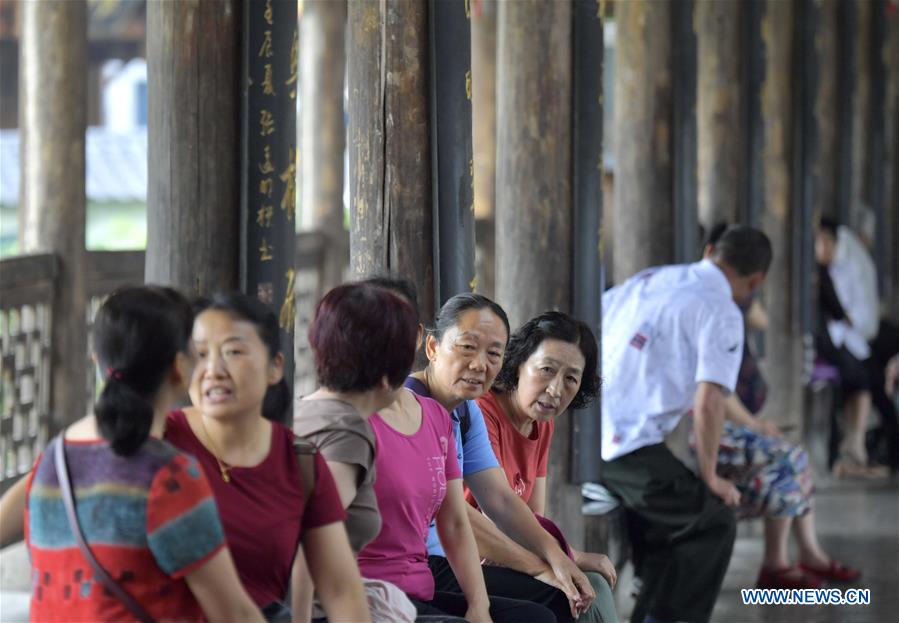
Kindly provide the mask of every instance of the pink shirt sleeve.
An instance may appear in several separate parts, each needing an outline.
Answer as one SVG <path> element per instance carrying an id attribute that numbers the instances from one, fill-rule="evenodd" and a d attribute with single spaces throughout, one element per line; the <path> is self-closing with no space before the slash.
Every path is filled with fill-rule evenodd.
<path id="1" fill-rule="evenodd" d="M 456 443 L 452 421 L 445 411 L 443 413 L 445 417 L 447 425 L 447 436 L 448 440 L 445 473 L 447 481 L 462 478 L 462 474 L 457 457 Z"/>

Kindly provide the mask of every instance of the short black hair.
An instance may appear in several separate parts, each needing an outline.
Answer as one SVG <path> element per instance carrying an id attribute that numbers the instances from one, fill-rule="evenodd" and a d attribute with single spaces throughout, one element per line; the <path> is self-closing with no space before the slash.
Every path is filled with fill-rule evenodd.
<path id="1" fill-rule="evenodd" d="M 428 332 L 439 342 L 447 330 L 457 325 L 462 314 L 467 311 L 472 310 L 489 309 L 500 319 L 507 331 L 507 343 L 510 332 L 510 324 L 506 313 L 500 305 L 487 297 L 476 293 L 467 292 L 454 295 L 444 303 L 436 315 L 434 328 Z"/>
<path id="2" fill-rule="evenodd" d="M 741 276 L 745 277 L 758 272 L 767 273 L 773 257 L 772 247 L 769 238 L 760 230 L 744 225 L 733 225 L 726 228 L 714 245 L 713 258 L 721 260 Z"/>
<path id="3" fill-rule="evenodd" d="M 529 320 L 513 333 L 506 352 L 502 368 L 495 380 L 493 388 L 501 393 L 516 389 L 519 378 L 519 369 L 546 339 L 555 339 L 577 345 L 584 357 L 585 363 L 580 388 L 568 408 L 579 409 L 591 403 L 598 396 L 601 382 L 598 373 L 599 350 L 596 338 L 587 324 L 562 312 L 556 311 L 547 311 Z"/>
<path id="4" fill-rule="evenodd" d="M 828 233 L 835 239 L 837 238 L 837 234 L 840 223 L 835 219 L 828 217 L 821 217 L 818 229 L 819 233 Z"/>

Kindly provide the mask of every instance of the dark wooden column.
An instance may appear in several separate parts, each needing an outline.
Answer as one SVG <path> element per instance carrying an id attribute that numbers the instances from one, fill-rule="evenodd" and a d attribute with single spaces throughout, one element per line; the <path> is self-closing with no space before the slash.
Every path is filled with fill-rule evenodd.
<path id="1" fill-rule="evenodd" d="M 885 154 L 886 148 L 885 132 L 886 128 L 886 91 L 887 74 L 886 63 L 883 53 L 886 49 L 887 27 L 888 17 L 885 0 L 874 0 L 870 4 L 871 18 L 870 47 L 868 53 L 871 75 L 868 158 L 865 174 L 867 203 L 873 212 L 876 225 L 870 242 L 878 271 L 878 285 L 882 296 L 887 284 L 894 282 L 887 257 L 889 240 L 887 235 L 888 222 L 884 179 L 888 177 Z"/>
<path id="2" fill-rule="evenodd" d="M 852 91 L 852 106 L 851 189 L 848 225 L 854 227 L 859 225 L 859 210 L 863 208 L 871 208 L 870 201 L 868 171 L 871 140 L 871 93 L 872 89 L 871 60 L 871 26 L 873 1 L 853 2 L 854 15 L 853 62 L 853 71 L 854 87 Z"/>
<path id="3" fill-rule="evenodd" d="M 883 58 L 886 65 L 887 84 L 885 103 L 885 158 L 884 197 L 885 221 L 883 225 L 887 238 L 885 246 L 886 250 L 883 299 L 886 304 L 886 308 L 894 321 L 899 321 L 899 246 L 899 11 L 888 13 L 886 39 L 883 51 Z"/>
<path id="4" fill-rule="evenodd" d="M 303 7 L 300 40 L 301 107 L 300 152 L 302 224 L 304 229 L 318 231 L 326 237 L 320 294 L 339 283 L 349 250 L 345 247 L 343 191 L 344 151 L 346 143 L 346 129 L 344 117 L 344 80 L 346 64 L 345 39 L 347 8 L 345 0 L 305 0 Z"/>
<path id="5" fill-rule="evenodd" d="M 496 226 L 496 286 L 498 302 L 505 307 L 514 328 L 545 309 L 569 309 L 571 302 L 571 273 L 570 264 L 572 213 L 571 176 L 571 44 L 572 16 L 570 3 L 523 1 L 499 3 L 498 26 Z M 575 547 L 581 547 L 584 533 L 579 490 L 568 483 L 571 417 L 566 415 L 559 419 L 551 452 L 547 498 L 549 516 L 556 520 Z"/>
<path id="6" fill-rule="evenodd" d="M 23 139 L 20 193 L 20 237 L 23 253 L 52 252 L 59 258 L 52 317 L 51 386 L 50 407 L 53 427 L 57 430 L 85 415 L 87 382 L 85 371 L 87 352 L 85 325 L 87 310 L 85 232 L 86 197 L 85 192 L 85 144 L 87 93 L 87 2 L 83 0 L 67 2 L 22 2 L 20 116 Z"/>
<path id="7" fill-rule="evenodd" d="M 801 388 L 802 354 L 798 328 L 798 312 L 794 307 L 793 289 L 798 287 L 794 267 L 794 209 L 791 183 L 793 82 L 793 50 L 794 4 L 792 0 L 769 0 L 765 3 L 761 34 L 765 72 L 761 92 L 762 128 L 762 192 L 764 209 L 761 215 L 761 226 L 771 239 L 774 257 L 764 290 L 764 300 L 769 316 L 769 328 L 766 334 L 763 365 L 770 383 L 766 412 L 784 424 L 801 424 Z"/>
<path id="8" fill-rule="evenodd" d="M 473 143 L 474 203 L 476 223 L 476 291 L 493 298 L 495 291 L 495 218 L 496 130 L 496 52 L 497 0 L 483 0 L 474 10 L 471 20 L 472 63 L 472 123 Z"/>
<path id="9" fill-rule="evenodd" d="M 699 245 L 697 193 L 697 42 L 694 15 L 694 0 L 672 0 L 671 6 L 672 50 L 672 74 L 678 78 L 672 82 L 672 179 L 673 261 L 681 264 L 696 261 Z"/>
<path id="10" fill-rule="evenodd" d="M 649 0 L 633 0 L 616 4 L 615 135 L 616 166 L 614 200 L 613 246 L 614 282 L 620 282 L 642 269 L 654 265 L 669 263 L 674 260 L 672 181 L 672 3 Z"/>
<path id="11" fill-rule="evenodd" d="M 837 218 L 837 147 L 838 147 L 836 94 L 837 90 L 837 10 L 838 0 L 822 0 L 817 5 L 814 38 L 814 48 L 816 71 L 816 87 L 813 98 L 816 144 L 814 156 L 813 173 L 815 188 L 815 198 L 814 207 L 816 215 Z"/>
<path id="12" fill-rule="evenodd" d="M 472 141 L 472 93 L 470 4 L 463 0 L 430 0 L 428 4 L 429 15 L 430 83 L 429 100 L 430 114 L 431 176 L 435 231 L 434 237 L 435 305 L 440 306 L 453 295 L 470 291 L 476 286 L 474 262 L 475 246 L 474 191 Z"/>
<path id="13" fill-rule="evenodd" d="M 224 0 L 213 2 L 149 2 L 147 8 L 148 104 L 148 232 L 145 273 L 147 282 L 168 284 L 180 288 L 188 295 L 206 294 L 214 290 L 238 288 L 238 279 L 241 160 L 240 122 L 240 43 L 243 6 L 239 0 Z"/>
<path id="14" fill-rule="evenodd" d="M 734 43 L 739 41 L 740 3 L 732 1 L 700 1 L 695 2 L 695 24 L 698 43 L 698 78 L 697 101 L 698 149 L 698 202 L 699 220 L 706 230 L 721 222 L 734 223 L 737 219 L 739 168 L 741 143 L 737 129 L 740 125 L 740 47 Z"/>
<path id="15" fill-rule="evenodd" d="M 603 17 L 592 0 L 573 0 L 572 132 L 572 228 L 571 233 L 572 255 L 572 314 L 589 325 L 597 339 L 601 341 L 601 297 L 603 289 L 602 259 L 600 253 L 600 237 L 603 209 L 602 183 L 603 129 L 602 81 L 604 56 Z M 583 409 L 571 412 L 571 479 L 575 482 L 594 482 L 600 476 L 601 406 L 598 402 Z M 558 450 L 564 451 L 563 440 L 559 439 Z"/>
<path id="16" fill-rule="evenodd" d="M 850 0 L 837 0 L 837 76 L 836 95 L 837 117 L 837 169 L 835 174 L 837 199 L 836 217 L 844 223 L 850 222 L 853 186 L 853 168 L 854 94 L 856 89 L 855 70 L 855 26 L 856 20 L 855 3 Z"/>
<path id="17" fill-rule="evenodd" d="M 418 288 L 423 320 L 429 323 L 434 311 L 433 265 L 428 89 L 427 3 L 410 0 L 390 0 L 386 2 L 353 1 L 348 6 L 348 34 L 349 149 L 351 196 L 350 258 L 353 276 L 360 277 L 379 272 L 393 271 L 411 278 Z"/>
<path id="18" fill-rule="evenodd" d="M 244 73 L 242 77 L 241 142 L 240 289 L 264 303 L 279 318 L 281 351 L 285 359 L 285 377 L 290 384 L 293 378 L 295 302 L 297 134 L 296 123 L 299 86 L 299 28 L 296 2 L 292 0 L 265 0 L 265 2 L 244 2 L 241 42 Z"/>

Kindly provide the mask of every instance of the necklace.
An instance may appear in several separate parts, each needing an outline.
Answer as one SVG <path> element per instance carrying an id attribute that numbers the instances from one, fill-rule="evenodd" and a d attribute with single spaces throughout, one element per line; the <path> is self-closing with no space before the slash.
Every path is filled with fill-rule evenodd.
<path id="1" fill-rule="evenodd" d="M 205 422 L 201 413 L 200 417 L 201 423 L 206 439 L 211 447 L 212 451 L 211 453 L 216 460 L 222 479 L 225 483 L 229 483 L 231 479 L 230 472 L 232 466 L 228 465 L 218 457 L 222 454 L 221 453 L 213 441 L 205 426 Z"/>

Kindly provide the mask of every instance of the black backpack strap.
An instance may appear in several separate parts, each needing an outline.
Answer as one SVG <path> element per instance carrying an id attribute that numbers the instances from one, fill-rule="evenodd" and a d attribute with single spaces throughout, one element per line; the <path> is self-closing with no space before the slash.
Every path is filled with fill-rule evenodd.
<path id="1" fill-rule="evenodd" d="M 304 510 L 308 503 L 315 486 L 316 477 L 315 464 L 315 456 L 318 451 L 317 447 L 310 442 L 299 437 L 294 437 L 293 444 L 298 463 L 298 467 L 301 481 L 303 496 L 303 504 Z"/>
<path id="2" fill-rule="evenodd" d="M 55 440 L 54 454 L 55 466 L 65 508 L 71 528 L 82 553 L 92 568 L 95 579 L 101 582 L 109 592 L 123 604 L 137 620 L 143 623 L 155 623 L 154 619 L 141 606 L 122 586 L 113 579 L 97 560 L 85 539 L 76 513 L 74 493 L 69 477 L 65 454 L 64 431 Z"/>
<path id="3" fill-rule="evenodd" d="M 462 439 L 458 442 L 463 445 L 471 426 L 471 415 L 467 401 L 463 401 L 458 407 L 459 415 L 460 430 Z"/>

